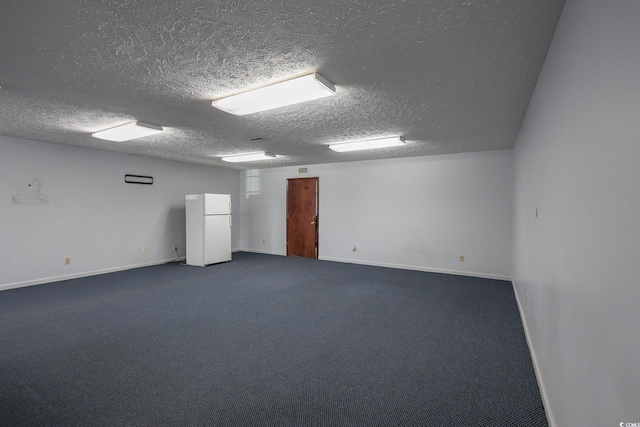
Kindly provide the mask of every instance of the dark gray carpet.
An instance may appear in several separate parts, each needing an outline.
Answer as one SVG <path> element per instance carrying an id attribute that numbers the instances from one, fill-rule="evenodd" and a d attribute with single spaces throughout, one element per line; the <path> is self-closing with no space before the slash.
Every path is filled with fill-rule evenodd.
<path id="1" fill-rule="evenodd" d="M 203 268 L 170 264 L 0 292 L 0 426 L 293 426 L 548 426 L 510 282 L 236 252 L 232 262 Z"/>

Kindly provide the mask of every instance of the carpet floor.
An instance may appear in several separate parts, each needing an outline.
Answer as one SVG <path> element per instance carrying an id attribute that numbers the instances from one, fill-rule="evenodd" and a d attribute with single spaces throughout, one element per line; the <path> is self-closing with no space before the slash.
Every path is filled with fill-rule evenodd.
<path id="1" fill-rule="evenodd" d="M 512 287 L 510 282 L 241 252 L 234 253 L 232 262 L 201 268 L 174 263 L 0 292 L 0 426 L 518 426 L 537 427 L 548 426 Z"/>

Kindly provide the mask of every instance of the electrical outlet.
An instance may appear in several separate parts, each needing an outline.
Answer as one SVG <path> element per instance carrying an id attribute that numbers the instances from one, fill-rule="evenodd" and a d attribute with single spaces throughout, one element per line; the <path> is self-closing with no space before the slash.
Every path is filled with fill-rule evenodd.
<path id="1" fill-rule="evenodd" d="M 64 265 L 69 265 L 70 263 L 70 257 L 64 257 Z"/>
<path id="2" fill-rule="evenodd" d="M 464 257 L 465 259 L 464 255 L 460 255 L 459 257 L 459 261 L 462 262 L 464 262 Z"/>
<path id="3" fill-rule="evenodd" d="M 142 246 L 142 252 L 147 252 L 147 246 Z"/>

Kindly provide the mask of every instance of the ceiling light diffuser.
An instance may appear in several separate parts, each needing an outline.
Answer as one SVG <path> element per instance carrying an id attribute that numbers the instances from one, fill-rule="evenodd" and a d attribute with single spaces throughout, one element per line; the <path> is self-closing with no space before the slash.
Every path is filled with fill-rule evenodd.
<path id="1" fill-rule="evenodd" d="M 344 152 L 362 150 L 370 149 L 391 147 L 405 145 L 404 139 L 400 136 L 396 136 L 392 137 L 382 138 L 375 139 L 333 144 L 329 145 L 329 148 L 338 152 Z"/>
<path id="2" fill-rule="evenodd" d="M 335 86 L 328 81 L 318 73 L 313 73 L 305 76 L 295 78 L 260 88 L 229 96 L 213 101 L 212 105 L 219 109 L 235 115 L 245 115 L 317 99 L 330 96 L 335 94 Z"/>
<path id="3" fill-rule="evenodd" d="M 240 162 L 258 161 L 263 160 L 268 160 L 276 158 L 275 154 L 263 152 L 256 152 L 254 153 L 249 153 L 229 156 L 221 158 L 222 161 L 235 163 Z"/>
<path id="4" fill-rule="evenodd" d="M 138 138 L 155 134 L 162 132 L 163 128 L 160 126 L 150 124 L 136 121 L 123 125 L 97 132 L 94 133 L 90 136 L 97 138 L 111 141 L 120 142 Z"/>

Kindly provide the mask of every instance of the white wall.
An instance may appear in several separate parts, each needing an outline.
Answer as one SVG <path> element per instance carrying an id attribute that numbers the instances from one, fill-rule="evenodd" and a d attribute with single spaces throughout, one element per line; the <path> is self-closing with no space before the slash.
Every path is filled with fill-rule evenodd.
<path id="1" fill-rule="evenodd" d="M 636 0 L 567 0 L 558 28 L 540 77 L 515 149 L 516 167 L 514 248 L 514 279 L 532 347 L 555 425 L 559 427 L 616 426 L 626 422 L 640 423 L 640 308 L 640 117 L 640 3 Z M 536 218 L 532 215 L 536 206 L 540 215 Z"/>
<path id="2" fill-rule="evenodd" d="M 234 204 L 238 200 L 239 171 L 187 164 L 54 144 L 23 140 L 0 136 L 0 242 L 0 289 L 4 289 L 164 262 L 175 258 L 174 244 L 178 245 L 180 254 L 185 254 L 184 195 L 190 193 L 210 192 L 231 193 Z M 124 184 L 124 177 L 126 173 L 153 176 L 153 185 Z M 236 216 L 232 236 L 233 247 L 237 249 L 240 223 Z M 64 265 L 64 257 L 71 257 L 71 264 Z M 141 250 L 143 245 L 147 245 L 147 253 Z"/>
<path id="3" fill-rule="evenodd" d="M 242 222 L 240 246 L 243 250 L 286 254 L 286 178 L 318 176 L 320 190 L 319 213 L 319 258 L 324 259 L 432 271 L 439 271 L 488 277 L 510 278 L 513 165 L 512 150 L 490 152 L 316 165 L 311 165 L 309 175 L 297 175 L 297 167 L 266 169 L 260 171 L 260 193 L 247 197 L 242 195 L 247 181 L 245 174 L 241 174 L 240 214 Z M 465 263 L 459 262 L 459 255 L 465 255 Z M 354 244 L 358 252 L 351 252 Z"/>

